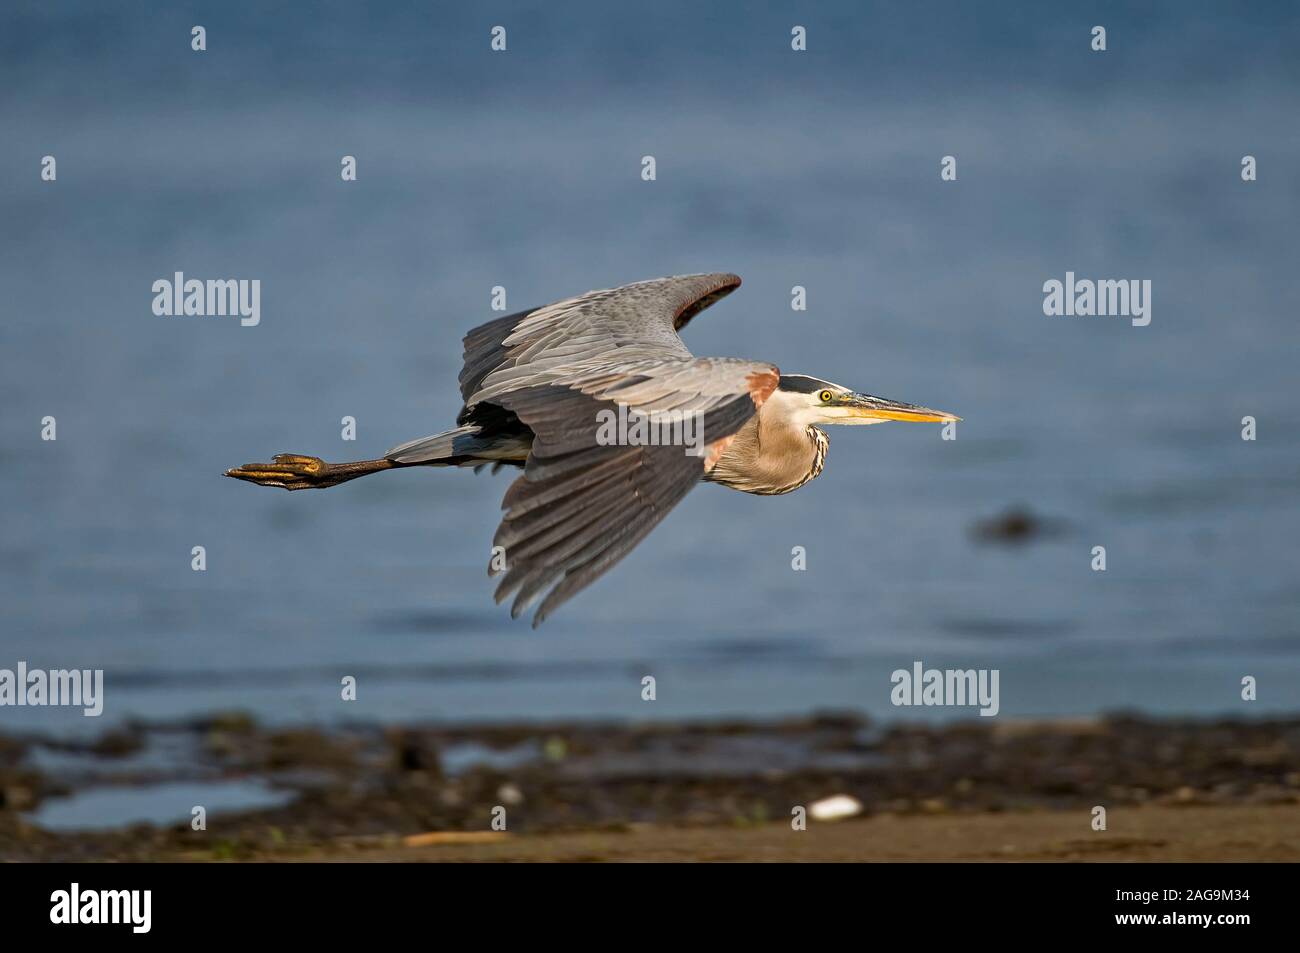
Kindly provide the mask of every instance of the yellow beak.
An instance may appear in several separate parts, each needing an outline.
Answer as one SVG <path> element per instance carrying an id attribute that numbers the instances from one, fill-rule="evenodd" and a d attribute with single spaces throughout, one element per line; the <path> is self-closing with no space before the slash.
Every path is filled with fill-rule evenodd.
<path id="1" fill-rule="evenodd" d="M 863 394 L 845 395 L 845 405 L 850 408 L 853 416 L 878 420 L 894 420 L 912 422 L 948 422 L 961 420 L 961 418 L 949 413 L 933 409 Z"/>

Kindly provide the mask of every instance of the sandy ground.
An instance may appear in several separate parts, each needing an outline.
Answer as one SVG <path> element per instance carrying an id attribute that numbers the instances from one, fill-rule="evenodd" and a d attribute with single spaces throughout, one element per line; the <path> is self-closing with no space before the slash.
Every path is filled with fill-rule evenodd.
<path id="1" fill-rule="evenodd" d="M 1300 806 L 1278 805 L 1251 807 L 1143 807 L 1111 811 L 1106 832 L 1091 831 L 1089 812 L 1079 810 L 951 816 L 883 816 L 812 825 L 799 833 L 780 823 L 746 828 L 636 828 L 623 832 L 506 836 L 495 842 L 433 846 L 323 849 L 286 859 L 309 861 L 400 862 L 682 862 L 755 862 L 1079 861 L 1132 862 L 1300 861 Z"/>

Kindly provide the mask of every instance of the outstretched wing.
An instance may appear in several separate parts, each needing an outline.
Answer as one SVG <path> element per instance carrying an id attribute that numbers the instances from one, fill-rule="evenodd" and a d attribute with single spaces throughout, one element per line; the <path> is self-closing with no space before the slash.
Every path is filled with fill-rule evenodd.
<path id="1" fill-rule="evenodd" d="M 536 434 L 523 474 L 510 486 L 503 501 L 504 515 L 493 542 L 504 549 L 506 569 L 495 594 L 498 603 L 516 593 L 511 615 L 515 617 L 547 592 L 532 621 L 535 627 L 557 607 L 605 573 L 637 545 L 715 464 L 737 432 L 779 384 L 779 370 L 772 365 L 732 359 L 646 360 L 591 366 L 539 384 L 503 392 L 492 399 L 517 415 Z M 611 440 L 610 423 L 621 419 L 630 425 L 624 429 L 614 426 Z M 639 414 L 646 424 L 639 436 L 634 426 Z M 662 441 L 666 432 L 680 435 L 677 443 Z"/>
<path id="2" fill-rule="evenodd" d="M 742 284 L 735 274 L 715 273 L 654 279 L 605 290 L 598 290 L 532 310 L 503 317 L 471 330 L 464 339 L 464 363 L 459 381 L 466 408 L 507 391 L 552 382 L 579 365 L 649 359 L 672 360 L 688 359 L 692 356 L 676 333 L 698 313 Z"/>

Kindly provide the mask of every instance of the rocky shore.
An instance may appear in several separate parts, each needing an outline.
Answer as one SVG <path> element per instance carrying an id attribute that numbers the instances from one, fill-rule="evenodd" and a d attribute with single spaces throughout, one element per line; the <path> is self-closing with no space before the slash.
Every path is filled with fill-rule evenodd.
<path id="1" fill-rule="evenodd" d="M 83 743 L 29 735 L 0 735 L 0 860 L 229 860 L 702 859 L 1073 859 L 1300 859 L 1300 720 L 1158 720 L 1126 715 L 1046 722 L 977 719 L 948 725 L 875 724 L 853 714 L 832 713 L 772 722 L 374 726 L 268 728 L 236 713 L 182 723 L 132 724 Z M 1107 831 L 1092 829 L 1097 806 L 1107 810 Z M 808 830 L 795 831 L 799 808 Z"/>

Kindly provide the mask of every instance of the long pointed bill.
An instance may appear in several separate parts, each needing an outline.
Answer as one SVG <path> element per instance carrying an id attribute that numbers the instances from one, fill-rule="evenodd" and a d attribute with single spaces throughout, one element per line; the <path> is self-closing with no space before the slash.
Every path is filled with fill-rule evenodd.
<path id="1" fill-rule="evenodd" d="M 847 398 L 845 405 L 853 417 L 884 421 L 893 420 L 912 422 L 944 422 L 957 421 L 961 418 L 946 412 L 863 394 L 853 394 Z"/>

